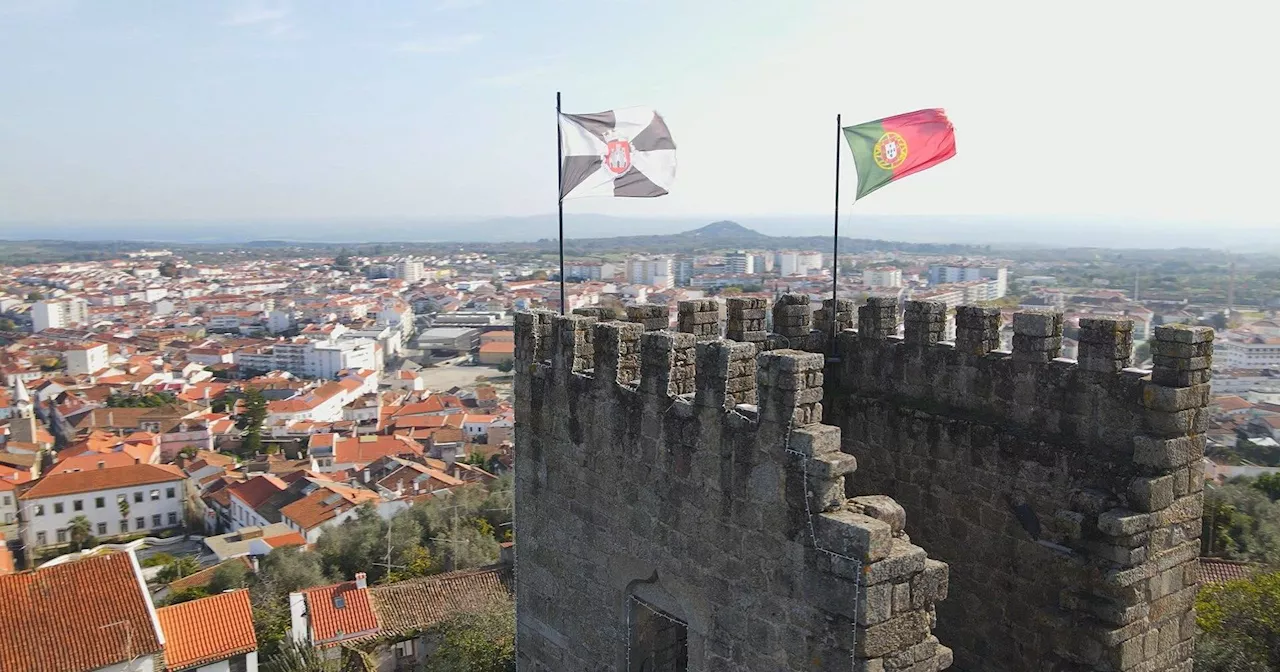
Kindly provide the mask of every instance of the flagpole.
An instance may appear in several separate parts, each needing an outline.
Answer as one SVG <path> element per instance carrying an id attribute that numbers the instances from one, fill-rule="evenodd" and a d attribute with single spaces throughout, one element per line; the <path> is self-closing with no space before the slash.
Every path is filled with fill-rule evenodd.
<path id="1" fill-rule="evenodd" d="M 556 94 L 557 149 L 557 172 L 558 176 L 557 189 L 559 241 L 559 269 L 560 291 L 560 314 L 565 316 L 567 307 L 566 298 L 564 252 L 564 221 L 563 198 L 563 138 L 560 129 L 561 103 L 561 94 L 558 90 Z"/>
<path id="2" fill-rule="evenodd" d="M 837 130 L 835 148 L 834 220 L 833 233 L 833 252 L 832 275 L 833 286 L 832 293 L 832 304 L 828 317 L 831 323 L 831 353 L 835 354 L 837 332 L 838 298 L 838 284 L 839 264 L 838 260 L 839 240 L 839 207 L 840 203 L 839 188 L 840 184 L 841 132 L 841 115 L 837 113 L 836 118 Z"/>

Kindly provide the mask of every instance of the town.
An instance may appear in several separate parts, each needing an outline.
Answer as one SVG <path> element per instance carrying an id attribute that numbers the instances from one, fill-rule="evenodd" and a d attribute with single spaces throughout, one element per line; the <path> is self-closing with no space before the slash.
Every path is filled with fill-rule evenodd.
<path id="1" fill-rule="evenodd" d="M 285 656 L 364 656 L 386 669 L 416 669 L 464 655 L 454 633 L 482 628 L 494 648 L 513 647 L 514 314 L 523 310 L 560 310 L 559 268 L 553 256 L 474 246 L 410 250 L 275 251 L 269 254 L 134 248 L 103 260 L 59 260 L 0 268 L 0 534 L 0 608 L 45 636 L 27 640 L 14 628 L 0 646 L 0 660 L 60 656 L 57 669 L 92 670 L 151 655 L 172 669 L 256 670 L 259 661 Z M 948 308 L 940 340 L 956 339 L 956 306 L 981 304 L 1004 312 L 999 349 L 1014 349 L 1014 311 L 1049 311 L 1063 314 L 1062 358 L 1077 358 L 1082 320 L 1119 317 L 1133 321 L 1133 366 L 1150 367 L 1156 326 L 1180 324 L 1216 327 L 1205 478 L 1215 484 L 1280 473 L 1280 279 L 1260 259 L 1188 261 L 1174 253 L 1140 260 L 903 245 L 830 254 L 829 250 L 755 246 L 667 253 L 625 248 L 574 252 L 565 264 L 566 311 L 677 329 L 679 303 L 710 298 L 723 316 L 727 299 L 807 295 L 816 308 L 831 296 L 834 266 L 840 298 L 939 302 Z M 1229 576 L 1276 549 L 1245 548 L 1226 534 L 1205 548 Z M 705 228 L 731 242 L 745 228 L 720 221 Z M 27 591 L 44 577 L 57 588 L 36 598 Z M 203 625 L 226 624 L 214 638 Z"/>

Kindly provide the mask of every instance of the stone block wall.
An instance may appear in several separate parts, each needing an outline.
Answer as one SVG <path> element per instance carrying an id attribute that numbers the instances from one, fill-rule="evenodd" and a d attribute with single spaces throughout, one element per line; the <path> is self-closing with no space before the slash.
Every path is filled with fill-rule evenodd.
<path id="1" fill-rule="evenodd" d="M 931 558 L 906 535 L 907 513 L 888 496 L 848 498 L 845 480 L 856 468 L 856 458 L 841 451 L 841 429 L 823 423 L 824 356 L 788 348 L 758 353 L 758 341 L 699 340 L 699 334 L 647 329 L 647 324 L 534 312 L 516 315 L 516 557 L 518 669 L 563 672 L 678 668 L 679 660 L 694 672 L 779 670 L 936 671 L 950 667 L 952 652 L 931 635 L 937 604 L 948 592 L 948 566 Z M 729 322 L 741 333 L 761 333 L 764 305 L 729 303 Z"/>
<path id="2" fill-rule="evenodd" d="M 959 307 L 955 343 L 939 343 L 946 312 L 934 304 L 909 302 L 905 309 L 905 338 L 892 337 L 896 308 L 875 300 L 859 309 L 859 332 L 841 334 L 837 360 L 826 368 L 825 416 L 842 428 L 843 450 L 860 462 L 856 477 L 847 480 L 849 495 L 888 493 L 910 513 L 905 528 L 911 539 L 951 567 L 949 598 L 938 605 L 938 637 L 955 651 L 956 668 L 969 671 L 1074 670 L 1191 671 L 1203 477 L 1198 463 L 1204 451 L 1212 329 L 1158 326 L 1152 345 L 1154 371 L 1128 369 L 1133 332 L 1127 320 L 1081 320 L 1080 361 L 1061 360 L 1062 317 L 1052 313 L 1015 314 L 1013 352 L 996 352 L 1002 316 L 993 308 Z"/>

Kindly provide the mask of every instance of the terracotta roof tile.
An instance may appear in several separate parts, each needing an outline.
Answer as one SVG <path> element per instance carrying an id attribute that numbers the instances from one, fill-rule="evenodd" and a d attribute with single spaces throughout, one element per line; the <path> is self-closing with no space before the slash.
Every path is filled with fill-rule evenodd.
<path id="1" fill-rule="evenodd" d="M 314 588 L 304 591 L 312 632 L 312 641 L 317 644 L 359 637 L 377 631 L 379 626 L 375 613 L 370 603 L 368 589 L 360 589 L 352 581 Z"/>
<path id="2" fill-rule="evenodd" d="M 209 584 L 217 570 L 228 564 L 242 564 L 246 570 L 252 570 L 252 562 L 248 556 L 238 556 L 199 571 L 195 573 L 176 580 L 168 584 L 169 591 L 177 591 L 197 587 L 203 587 Z"/>
<path id="3" fill-rule="evenodd" d="M 288 487 L 279 478 L 271 475 L 259 475 L 244 482 L 230 486 L 230 492 L 250 507 L 255 509 L 273 495 Z"/>
<path id="4" fill-rule="evenodd" d="M 25 500 L 96 491 L 106 489 L 145 485 L 184 480 L 185 476 L 180 469 L 172 465 L 130 464 L 131 465 L 69 473 L 59 473 L 46 476 L 20 497 Z"/>
<path id="5" fill-rule="evenodd" d="M 510 572 L 508 566 L 496 565 L 474 570 L 465 570 L 378 586 L 369 589 L 375 610 L 384 633 L 409 633 L 438 623 L 454 613 L 482 606 L 494 600 L 510 598 L 512 589 Z"/>
<path id="6" fill-rule="evenodd" d="M 1209 584 L 1224 583 L 1234 580 L 1248 578 L 1257 567 L 1245 562 L 1202 557 L 1199 560 L 1199 576 L 1202 584 Z"/>
<path id="7" fill-rule="evenodd" d="M 22 626 L 0 628 L 0 668 L 6 672 L 81 672 L 109 666 L 132 658 L 157 654 L 162 649 L 131 554 L 119 552 L 100 555 L 39 570 L 0 577 L 0 623 Z"/>
<path id="8" fill-rule="evenodd" d="M 256 650 L 257 645 L 248 590 L 237 590 L 157 609 L 157 614 L 165 639 L 165 660 L 167 669 L 174 671 L 187 669 L 237 656 Z"/>

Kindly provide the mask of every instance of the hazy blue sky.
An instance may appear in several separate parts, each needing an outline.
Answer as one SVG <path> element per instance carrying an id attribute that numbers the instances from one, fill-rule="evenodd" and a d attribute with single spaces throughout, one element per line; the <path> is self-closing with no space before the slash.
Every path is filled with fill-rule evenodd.
<path id="1" fill-rule="evenodd" d="M 554 91 L 562 90 L 569 113 L 648 104 L 663 112 L 679 146 L 679 175 L 672 195 L 658 200 L 570 200 L 570 211 L 662 215 L 821 213 L 830 209 L 835 112 L 852 123 L 924 107 L 945 106 L 957 127 L 958 158 L 870 196 L 855 209 L 871 213 L 1106 214 L 1128 217 L 1247 222 L 1276 227 L 1274 197 L 1280 136 L 1276 129 L 1277 8 L 1261 0 L 1207 2 L 1117 0 L 1047 3 L 1022 0 L 877 0 L 472 0 L 272 2 L 0 0 L 0 220 L 311 217 L 527 214 L 554 211 Z"/>

